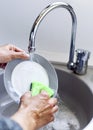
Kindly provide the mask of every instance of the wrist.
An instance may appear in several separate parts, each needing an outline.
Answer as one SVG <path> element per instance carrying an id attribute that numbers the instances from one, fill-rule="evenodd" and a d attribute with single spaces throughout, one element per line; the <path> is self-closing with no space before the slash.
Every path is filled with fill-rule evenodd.
<path id="1" fill-rule="evenodd" d="M 36 130 L 36 123 L 34 119 L 30 117 L 30 119 L 28 119 L 22 112 L 22 114 L 18 112 L 19 113 L 16 113 L 10 118 L 19 124 L 23 129 L 24 130 L 31 130 L 29 129 L 33 130 Z"/>

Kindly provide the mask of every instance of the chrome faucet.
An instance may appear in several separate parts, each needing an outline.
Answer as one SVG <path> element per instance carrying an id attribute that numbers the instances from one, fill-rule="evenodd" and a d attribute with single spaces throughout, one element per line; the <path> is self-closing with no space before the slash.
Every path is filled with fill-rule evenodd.
<path id="1" fill-rule="evenodd" d="M 87 66 L 87 62 L 90 54 L 88 51 L 82 50 L 83 51 L 79 50 L 77 52 L 77 59 L 76 63 L 74 63 L 74 59 L 75 47 L 76 31 L 77 25 L 77 20 L 76 15 L 73 9 L 69 4 L 62 2 L 56 2 L 48 6 L 39 14 L 34 23 L 31 30 L 29 38 L 29 44 L 28 49 L 29 53 L 34 52 L 36 48 L 35 45 L 35 38 L 38 27 L 41 22 L 46 15 L 51 11 L 56 8 L 62 7 L 63 8 L 67 9 L 69 12 L 71 16 L 72 20 L 72 25 L 71 40 L 70 51 L 69 56 L 69 60 L 67 65 L 68 69 L 72 70 L 76 73 L 81 74 L 85 74 L 87 69 L 86 70 Z M 84 63 L 83 61 L 84 58 Z"/>

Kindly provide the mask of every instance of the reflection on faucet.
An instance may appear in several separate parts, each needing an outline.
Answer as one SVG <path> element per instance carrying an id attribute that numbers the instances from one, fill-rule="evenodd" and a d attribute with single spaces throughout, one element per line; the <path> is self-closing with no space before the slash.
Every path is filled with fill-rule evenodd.
<path id="1" fill-rule="evenodd" d="M 34 52 L 35 50 L 35 38 L 38 27 L 41 22 L 46 15 L 51 11 L 56 8 L 62 7 L 63 8 L 67 9 L 69 12 L 71 16 L 72 20 L 72 25 L 71 38 L 70 51 L 69 56 L 69 60 L 67 65 L 69 69 L 73 70 L 74 72 L 79 74 L 79 72 L 80 71 L 77 71 L 75 70 L 79 68 L 75 66 L 77 65 L 74 63 L 74 59 L 75 45 L 76 33 L 77 23 L 77 19 L 75 13 L 73 9 L 69 4 L 62 2 L 56 2 L 46 7 L 39 15 L 36 19 L 32 27 L 29 38 L 29 44 L 28 49 L 29 53 Z M 82 73 L 80 73 L 81 74 L 85 74 L 85 73 L 83 70 Z M 86 60 L 88 61 L 88 57 Z"/>

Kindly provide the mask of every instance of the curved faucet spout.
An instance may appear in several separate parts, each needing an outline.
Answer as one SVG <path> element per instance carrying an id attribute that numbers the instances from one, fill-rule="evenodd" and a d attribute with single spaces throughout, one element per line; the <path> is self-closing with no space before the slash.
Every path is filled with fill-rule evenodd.
<path id="1" fill-rule="evenodd" d="M 57 8 L 61 7 L 67 9 L 71 15 L 72 21 L 72 25 L 71 40 L 70 51 L 68 64 L 68 68 L 71 69 L 73 66 L 74 57 L 75 45 L 76 31 L 77 23 L 77 19 L 75 13 L 73 9 L 69 4 L 62 2 L 56 2 L 46 7 L 39 15 L 36 19 L 32 27 L 29 38 L 29 44 L 28 49 L 29 53 L 35 51 L 35 38 L 38 27 L 40 23 L 47 14 L 54 9 Z"/>

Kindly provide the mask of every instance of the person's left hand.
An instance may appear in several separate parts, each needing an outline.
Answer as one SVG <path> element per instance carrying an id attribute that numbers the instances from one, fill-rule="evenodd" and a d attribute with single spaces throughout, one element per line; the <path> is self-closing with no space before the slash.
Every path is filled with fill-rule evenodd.
<path id="1" fill-rule="evenodd" d="M 19 58 L 24 59 L 28 59 L 29 57 L 30 56 L 26 53 L 25 52 L 25 51 L 19 48 L 14 45 L 10 44 L 5 45 L 1 46 L 0 47 L 0 63 L 6 63 L 14 59 Z"/>

